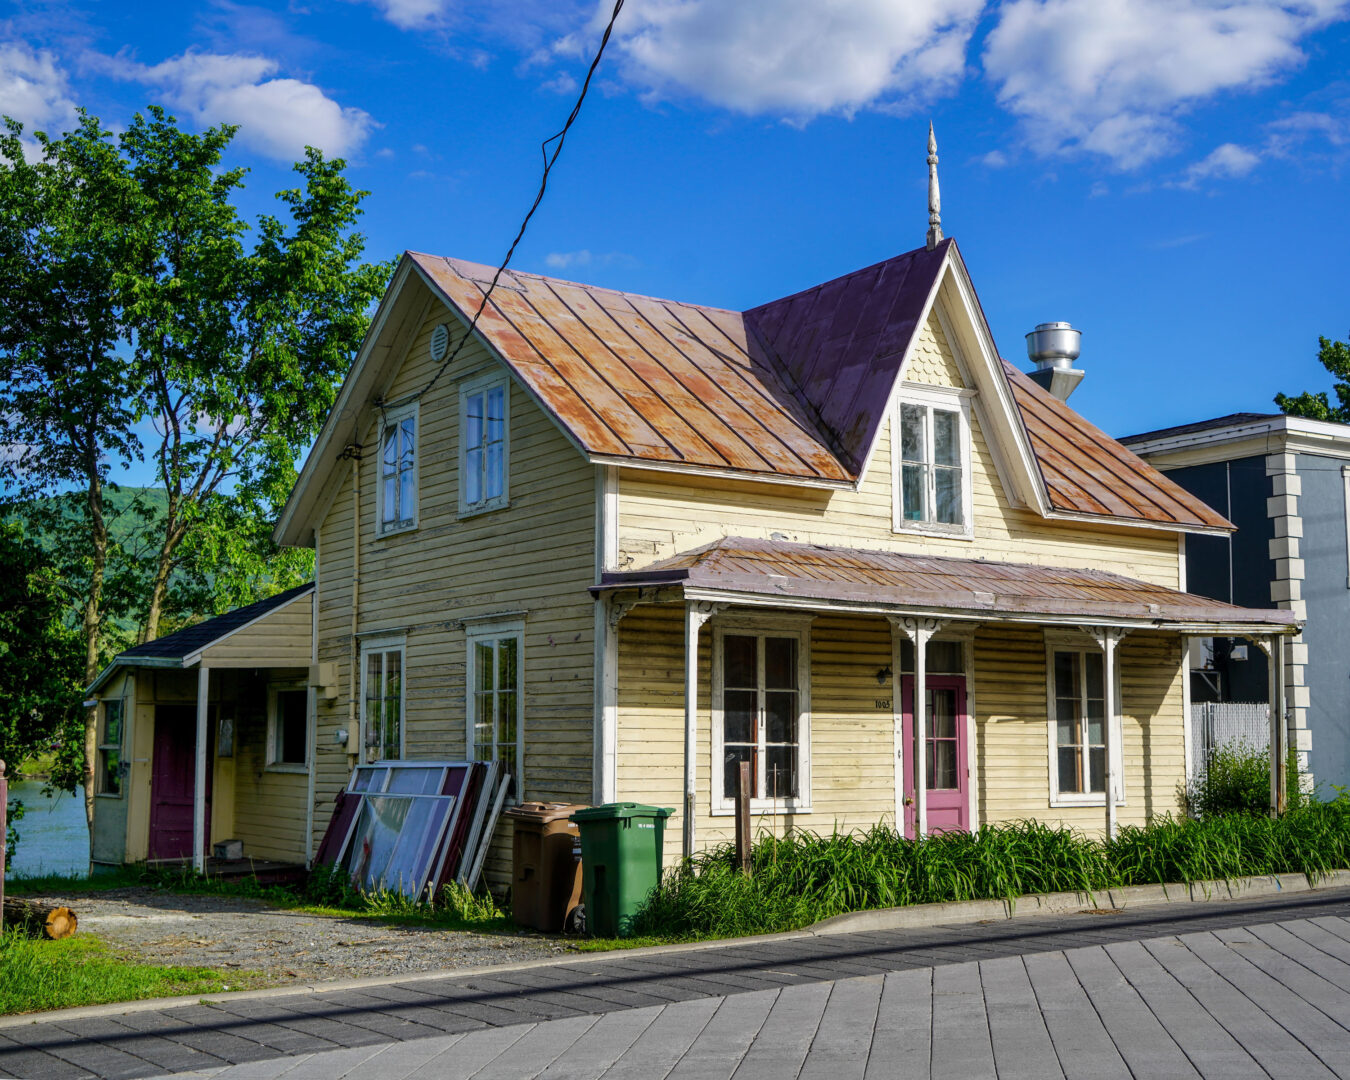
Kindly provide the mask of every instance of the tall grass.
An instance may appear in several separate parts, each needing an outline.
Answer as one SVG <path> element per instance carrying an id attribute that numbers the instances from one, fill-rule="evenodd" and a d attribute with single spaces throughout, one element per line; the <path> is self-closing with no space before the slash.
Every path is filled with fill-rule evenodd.
<path id="1" fill-rule="evenodd" d="M 1031 893 L 1067 891 L 1089 893 L 1121 885 L 1180 882 L 1296 872 L 1315 879 L 1336 868 L 1350 867 L 1350 796 L 1301 807 L 1278 820 L 1252 815 L 1225 815 L 1200 821 L 1165 818 L 1145 827 L 1125 827 L 1111 843 L 1032 821 L 985 827 L 977 833 L 946 833 L 915 843 L 882 824 L 862 833 L 821 836 L 800 832 L 783 839 L 763 835 L 753 844 L 753 874 L 747 877 L 737 869 L 730 845 L 714 848 L 667 873 L 634 920 L 633 934 L 667 937 L 724 937 L 797 929 L 844 912 L 944 901 L 1014 898 Z"/>

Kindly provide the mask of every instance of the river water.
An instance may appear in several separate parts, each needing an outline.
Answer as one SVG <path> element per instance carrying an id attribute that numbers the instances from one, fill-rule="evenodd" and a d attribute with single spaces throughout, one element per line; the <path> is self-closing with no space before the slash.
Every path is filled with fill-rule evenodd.
<path id="1" fill-rule="evenodd" d="M 42 795 L 43 782 L 39 780 L 10 781 L 9 800 L 23 800 L 25 816 L 14 825 L 20 837 L 8 872 L 10 876 L 32 876 L 40 874 L 86 874 L 89 866 L 89 840 L 82 791 L 72 794 L 59 792 L 48 798 Z"/>

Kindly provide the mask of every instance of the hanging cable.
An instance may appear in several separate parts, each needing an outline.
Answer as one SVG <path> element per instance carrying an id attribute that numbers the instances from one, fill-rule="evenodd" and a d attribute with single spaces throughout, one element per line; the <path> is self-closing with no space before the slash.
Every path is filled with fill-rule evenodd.
<path id="1" fill-rule="evenodd" d="M 471 318 L 468 328 L 455 347 L 447 356 L 429 382 L 415 397 L 419 398 L 429 392 L 472 336 L 477 323 L 502 275 L 510 263 L 531 219 L 540 205 L 545 194 L 551 170 L 557 161 L 569 130 L 577 119 L 625 1 L 616 0 L 609 20 L 576 101 L 563 126 L 558 132 L 542 142 L 540 148 L 544 163 L 539 189 L 516 235 Z"/>

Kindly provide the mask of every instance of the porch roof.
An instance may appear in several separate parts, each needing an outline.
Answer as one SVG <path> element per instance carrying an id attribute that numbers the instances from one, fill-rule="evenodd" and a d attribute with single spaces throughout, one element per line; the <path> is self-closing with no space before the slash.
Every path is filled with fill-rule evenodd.
<path id="1" fill-rule="evenodd" d="M 808 607 L 979 620 L 1024 621 L 1059 624 L 1096 623 L 1214 633 L 1294 633 L 1301 623 L 1288 610 L 1244 608 L 1096 569 L 1018 564 L 734 537 L 723 539 L 637 570 L 604 573 L 596 594 L 627 589 L 680 588 L 686 598 L 767 606 Z"/>

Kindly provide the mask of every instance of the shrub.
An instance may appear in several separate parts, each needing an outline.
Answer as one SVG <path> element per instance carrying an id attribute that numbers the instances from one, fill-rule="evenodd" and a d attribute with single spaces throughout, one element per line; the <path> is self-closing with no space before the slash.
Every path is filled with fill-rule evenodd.
<path id="1" fill-rule="evenodd" d="M 1183 810 L 1189 816 L 1203 819 L 1235 813 L 1266 816 L 1270 806 L 1270 780 L 1268 751 L 1264 746 L 1258 747 L 1243 739 L 1211 751 L 1205 775 L 1193 779 L 1182 795 Z M 1311 801 L 1312 796 L 1302 791 L 1299 781 L 1296 752 L 1290 750 L 1286 762 L 1287 809 L 1298 809 Z"/>

